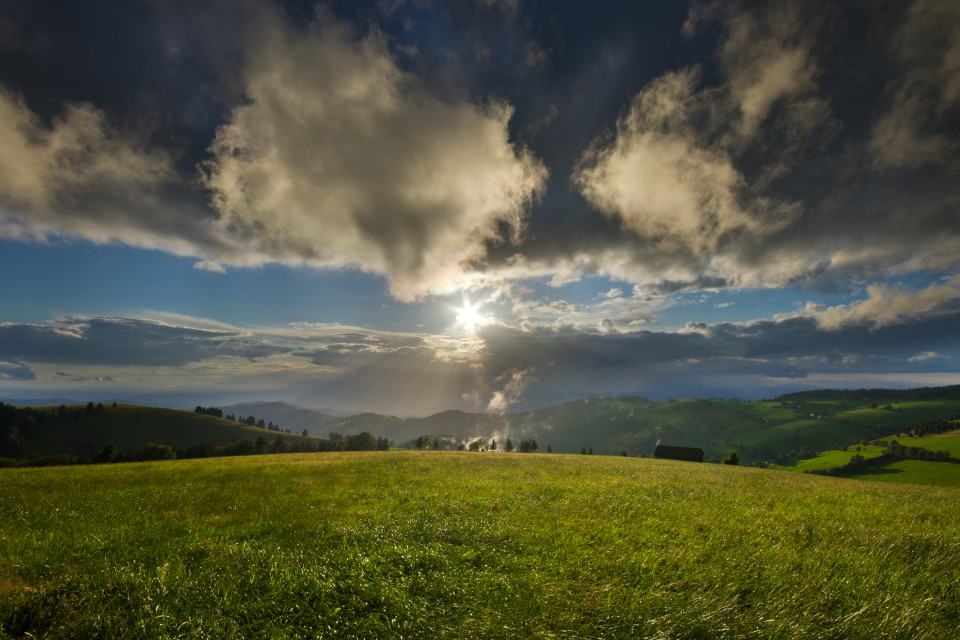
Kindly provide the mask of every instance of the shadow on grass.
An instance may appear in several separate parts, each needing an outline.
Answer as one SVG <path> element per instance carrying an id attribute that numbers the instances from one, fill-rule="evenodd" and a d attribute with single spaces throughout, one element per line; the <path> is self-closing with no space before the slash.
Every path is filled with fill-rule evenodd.
<path id="1" fill-rule="evenodd" d="M 876 475 L 897 474 L 904 473 L 906 470 L 884 467 L 876 467 L 860 473 L 856 475 Z"/>

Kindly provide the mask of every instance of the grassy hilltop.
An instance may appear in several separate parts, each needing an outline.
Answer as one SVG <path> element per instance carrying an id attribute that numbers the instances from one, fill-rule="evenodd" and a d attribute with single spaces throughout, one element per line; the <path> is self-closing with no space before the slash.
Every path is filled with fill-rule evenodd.
<path id="1" fill-rule="evenodd" d="M 869 483 L 755 469 L 620 457 L 419 452 L 300 454 L 58 468 L 0 469 L 0 636 L 50 638 L 418 638 L 870 638 L 937 639 L 953 637 L 960 623 L 960 534 L 959 489 Z"/>

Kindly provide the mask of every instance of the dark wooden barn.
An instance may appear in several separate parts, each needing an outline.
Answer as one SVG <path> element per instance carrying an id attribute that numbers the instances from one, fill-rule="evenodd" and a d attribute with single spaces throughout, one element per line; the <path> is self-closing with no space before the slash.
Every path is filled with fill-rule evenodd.
<path id="1" fill-rule="evenodd" d="M 702 449 L 697 448 L 657 444 L 653 457 L 659 458 L 688 461 L 703 462 L 704 456 Z"/>

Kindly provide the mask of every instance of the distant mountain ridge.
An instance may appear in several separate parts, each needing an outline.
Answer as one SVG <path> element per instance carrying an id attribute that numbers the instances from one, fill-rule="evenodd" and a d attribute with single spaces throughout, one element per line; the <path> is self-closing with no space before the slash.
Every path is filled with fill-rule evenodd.
<path id="1" fill-rule="evenodd" d="M 349 436 L 366 431 L 400 445 L 422 436 L 454 438 L 465 443 L 476 438 L 495 439 L 501 450 L 509 437 L 516 446 L 523 439 L 537 439 L 540 452 L 549 449 L 558 453 L 575 453 L 591 448 L 598 454 L 651 455 L 658 441 L 674 445 L 700 447 L 710 456 L 721 457 L 734 448 L 751 458 L 773 458 L 778 453 L 808 447 L 818 450 L 897 432 L 901 426 L 960 416 L 960 386 L 905 390 L 868 389 L 807 391 L 758 402 L 688 399 L 659 402 L 642 397 L 596 397 L 572 401 L 544 409 L 506 414 L 470 413 L 453 409 L 422 418 L 401 418 L 368 412 L 347 416 L 336 416 L 279 402 L 245 403 L 224 407 L 224 413 L 262 418 L 299 434 L 305 428 L 310 435 L 325 437 L 334 432 Z M 923 401 L 929 404 L 887 410 L 890 403 Z"/>
<path id="2" fill-rule="evenodd" d="M 271 402 L 255 402 L 239 403 L 221 407 L 224 415 L 233 415 L 238 419 L 252 415 L 257 418 L 262 418 L 292 432 L 299 433 L 306 428 L 311 435 L 327 435 L 324 431 L 330 424 L 339 422 L 345 419 L 349 414 L 339 415 L 298 407 L 279 401 Z"/>
<path id="3" fill-rule="evenodd" d="M 28 406 L 32 407 L 47 406 L 66 405 L 81 404 L 76 400 L 64 398 L 27 398 L 19 399 L 15 398 L 7 399 L 0 399 L 2 403 L 15 406 Z"/>

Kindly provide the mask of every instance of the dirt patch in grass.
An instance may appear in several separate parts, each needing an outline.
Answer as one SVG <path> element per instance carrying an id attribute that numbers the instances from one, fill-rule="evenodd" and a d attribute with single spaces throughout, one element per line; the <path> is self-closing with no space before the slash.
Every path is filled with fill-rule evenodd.
<path id="1" fill-rule="evenodd" d="M 16 590 L 26 588 L 27 584 L 21 579 L 17 577 L 12 578 L 0 578 L 0 596 L 4 596 Z"/>

